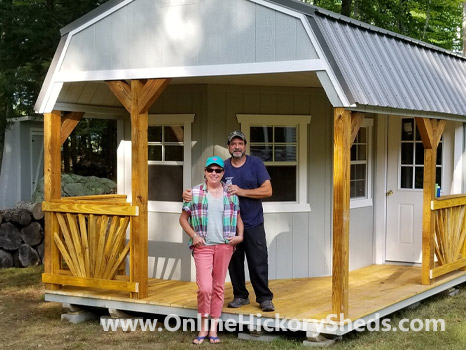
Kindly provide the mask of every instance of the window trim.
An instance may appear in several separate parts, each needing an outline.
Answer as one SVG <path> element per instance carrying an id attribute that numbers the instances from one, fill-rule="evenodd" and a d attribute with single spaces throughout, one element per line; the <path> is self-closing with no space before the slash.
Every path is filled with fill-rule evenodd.
<path id="1" fill-rule="evenodd" d="M 366 169 L 367 169 L 366 173 L 367 179 L 367 196 L 358 198 L 350 198 L 350 209 L 360 208 L 373 206 L 372 189 L 372 141 L 373 143 L 372 137 L 373 119 L 365 118 L 364 119 L 361 127 L 366 127 L 368 132 L 367 139 L 367 165 Z"/>
<path id="2" fill-rule="evenodd" d="M 308 126 L 311 121 L 311 115 L 277 115 L 237 114 L 237 119 L 241 126 L 241 130 L 245 135 L 248 141 L 247 146 L 247 153 L 250 154 L 250 127 L 255 125 L 280 126 L 296 126 L 297 130 L 297 150 L 298 154 L 297 161 L 297 202 L 263 202 L 264 213 L 300 212 L 310 212 L 311 208 L 308 199 L 308 169 L 307 158 L 308 150 L 307 146 L 308 140 Z"/>
<path id="3" fill-rule="evenodd" d="M 183 163 L 183 188 L 191 188 L 191 176 L 192 160 L 191 156 L 192 146 L 192 125 L 194 121 L 195 114 L 148 114 L 148 126 L 169 125 L 182 125 L 184 129 L 184 134 L 183 143 L 184 147 L 183 154 L 184 158 Z M 148 200 L 148 212 L 173 213 L 180 213 L 182 209 L 182 201 L 178 202 L 164 201 L 158 201 Z M 180 200 L 181 198 L 181 192 L 180 194 Z"/>

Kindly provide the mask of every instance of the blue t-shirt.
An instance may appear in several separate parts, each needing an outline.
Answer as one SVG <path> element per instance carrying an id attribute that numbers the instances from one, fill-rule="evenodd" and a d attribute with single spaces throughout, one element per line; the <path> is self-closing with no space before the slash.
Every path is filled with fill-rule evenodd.
<path id="1" fill-rule="evenodd" d="M 266 180 L 270 180 L 270 176 L 262 160 L 254 156 L 246 156 L 246 161 L 242 166 L 237 168 L 231 165 L 231 157 L 224 162 L 224 167 L 225 171 L 224 176 L 224 180 L 228 177 L 232 177 L 232 184 L 236 185 L 243 189 L 254 189 L 260 187 Z M 244 197 L 239 197 L 240 213 L 245 227 L 253 227 L 263 223 L 263 213 L 262 200 Z"/>

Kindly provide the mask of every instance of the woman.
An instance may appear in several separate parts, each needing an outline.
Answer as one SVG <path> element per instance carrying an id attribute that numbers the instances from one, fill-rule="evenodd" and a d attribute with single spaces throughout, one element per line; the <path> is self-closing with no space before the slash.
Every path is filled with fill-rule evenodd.
<path id="1" fill-rule="evenodd" d="M 219 157 L 209 157 L 205 165 L 205 182 L 196 186 L 192 189 L 192 201 L 183 203 L 183 210 L 180 216 L 180 224 L 186 233 L 190 236 L 196 268 L 196 280 L 198 287 L 198 311 L 201 316 L 201 324 L 198 336 L 193 340 L 193 344 L 201 344 L 205 339 L 209 339 L 212 344 L 221 342 L 217 336 L 217 327 L 224 300 L 224 283 L 229 263 L 234 247 L 243 240 L 243 224 L 239 212 L 239 201 L 237 196 L 228 192 L 226 186 L 221 182 L 224 172 L 224 161 Z M 207 326 L 208 315 L 212 316 L 210 330 Z"/>

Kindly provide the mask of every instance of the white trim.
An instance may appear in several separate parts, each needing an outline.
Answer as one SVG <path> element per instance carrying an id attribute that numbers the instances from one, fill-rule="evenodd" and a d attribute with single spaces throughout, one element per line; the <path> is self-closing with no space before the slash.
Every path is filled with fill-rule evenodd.
<path id="1" fill-rule="evenodd" d="M 192 161 L 191 157 L 192 147 L 192 124 L 194 121 L 195 114 L 149 114 L 148 119 L 148 126 L 163 125 L 183 125 L 184 129 L 183 147 L 184 151 L 183 170 L 183 188 L 191 188 L 191 173 Z M 148 211 L 151 212 L 174 213 L 181 213 L 182 206 L 181 197 L 181 192 L 180 195 L 180 202 L 154 201 L 148 201 Z"/>
<path id="2" fill-rule="evenodd" d="M 311 121 L 311 115 L 271 115 L 237 114 L 237 119 L 241 126 L 241 130 L 245 135 L 247 140 L 250 140 L 250 127 L 256 124 L 264 125 L 283 126 L 288 126 L 292 125 L 297 127 L 297 137 L 298 141 L 297 146 L 298 150 L 297 163 L 297 202 L 267 202 L 263 203 L 265 213 L 286 212 L 307 212 L 311 211 L 310 205 L 307 198 L 308 192 L 307 157 L 307 145 L 308 141 L 307 136 L 307 128 Z M 250 144 L 248 141 L 247 146 L 247 153 L 250 153 Z"/>
<path id="3" fill-rule="evenodd" d="M 373 149 L 372 141 L 373 143 L 372 137 L 373 119 L 365 118 L 364 119 L 361 127 L 366 127 L 368 135 L 367 136 L 367 160 L 366 185 L 367 192 L 366 197 L 358 198 L 350 198 L 350 209 L 360 208 L 365 207 L 373 206 L 372 191 L 372 147 Z"/>
<path id="4" fill-rule="evenodd" d="M 66 82 L 91 81 L 113 80 L 134 79 L 161 78 L 196 77 L 233 75 L 255 74 L 276 73 L 298 72 L 307 71 L 319 71 L 324 70 L 324 65 L 320 59 L 309 59 L 305 60 L 298 60 L 271 62 L 259 62 L 230 64 L 208 65 L 186 66 L 159 67 L 155 68 L 139 69 L 104 70 L 96 71 L 64 72 L 56 72 L 55 81 Z"/>
<path id="5" fill-rule="evenodd" d="M 59 102 L 55 104 L 54 109 L 61 111 L 76 112 L 82 112 L 86 113 L 86 118 L 90 114 L 94 115 L 95 114 L 110 114 L 118 116 L 129 116 L 129 112 L 123 107 L 107 106 L 89 105 L 73 103 L 63 103 Z"/>
<path id="6" fill-rule="evenodd" d="M 462 194 L 462 185 L 464 176 L 463 171 L 463 164 L 464 160 L 463 153 L 464 138 L 463 129 L 463 123 L 455 122 L 453 126 L 454 128 L 454 135 L 453 168 L 453 176 L 451 185 L 450 194 Z"/>

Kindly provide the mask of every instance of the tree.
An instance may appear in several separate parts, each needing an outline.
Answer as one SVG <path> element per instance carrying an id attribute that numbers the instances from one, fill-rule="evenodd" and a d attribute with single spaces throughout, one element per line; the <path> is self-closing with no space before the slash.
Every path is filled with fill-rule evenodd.
<path id="1" fill-rule="evenodd" d="M 461 52 L 464 44 L 461 39 L 463 12 L 463 0 L 348 0 L 302 0 L 304 1 L 345 15 L 367 23 L 442 47 L 446 49 Z"/>
<path id="2" fill-rule="evenodd" d="M 59 29 L 108 0 L 89 0 L 69 1 L 47 0 L 0 0 L 0 168 L 3 154 L 3 147 L 5 131 L 8 126 L 8 121 L 15 117 L 34 114 L 34 104 L 60 38 Z"/>

